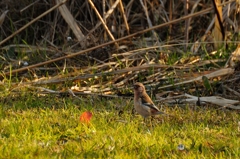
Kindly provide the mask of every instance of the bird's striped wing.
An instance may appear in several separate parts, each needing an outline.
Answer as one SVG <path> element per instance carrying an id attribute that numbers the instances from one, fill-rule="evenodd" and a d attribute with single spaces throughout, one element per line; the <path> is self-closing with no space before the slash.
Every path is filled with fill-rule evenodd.
<path id="1" fill-rule="evenodd" d="M 141 98 L 142 102 L 142 105 L 145 106 L 146 109 L 150 109 L 151 113 L 152 111 L 155 112 L 160 111 L 158 107 L 155 106 L 149 96 L 144 96 L 146 97 L 142 96 Z"/>

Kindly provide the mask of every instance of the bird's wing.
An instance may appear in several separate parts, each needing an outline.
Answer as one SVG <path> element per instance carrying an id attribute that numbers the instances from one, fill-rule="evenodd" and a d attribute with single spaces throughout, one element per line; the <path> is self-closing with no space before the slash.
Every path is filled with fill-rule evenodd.
<path id="1" fill-rule="evenodd" d="M 146 109 L 151 109 L 151 111 L 160 111 L 158 107 L 156 107 L 150 98 L 151 97 L 144 95 L 146 96 L 142 96 L 141 98 L 142 102 L 142 105 L 146 107 Z"/>

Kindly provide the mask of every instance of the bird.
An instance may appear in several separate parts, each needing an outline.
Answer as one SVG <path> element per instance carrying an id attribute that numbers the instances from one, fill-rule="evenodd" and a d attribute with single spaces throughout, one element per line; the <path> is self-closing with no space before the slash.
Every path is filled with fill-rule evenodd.
<path id="1" fill-rule="evenodd" d="M 165 114 L 164 112 L 160 111 L 158 107 L 155 106 L 155 105 L 149 96 L 146 92 L 145 86 L 142 83 L 138 82 L 136 83 L 135 83 L 133 87 L 134 87 L 134 107 L 137 113 L 139 114 L 145 119 L 150 116 L 154 116 L 160 114 Z"/>

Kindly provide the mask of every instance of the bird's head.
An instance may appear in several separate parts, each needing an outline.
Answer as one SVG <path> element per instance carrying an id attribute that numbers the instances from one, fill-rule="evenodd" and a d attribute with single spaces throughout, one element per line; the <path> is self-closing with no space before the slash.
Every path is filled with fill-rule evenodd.
<path id="1" fill-rule="evenodd" d="M 139 82 L 138 82 L 134 84 L 134 92 L 141 94 L 141 93 L 145 92 L 145 88 L 143 84 Z"/>

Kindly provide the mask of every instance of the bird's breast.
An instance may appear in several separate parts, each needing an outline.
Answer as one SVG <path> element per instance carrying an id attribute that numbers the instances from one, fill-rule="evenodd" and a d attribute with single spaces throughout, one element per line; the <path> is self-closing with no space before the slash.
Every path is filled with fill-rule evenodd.
<path id="1" fill-rule="evenodd" d="M 137 113 L 144 117 L 148 117 L 150 114 L 150 109 L 147 109 L 149 108 L 142 105 L 142 101 L 140 97 L 139 99 L 135 99 L 134 102 L 134 107 Z"/>

